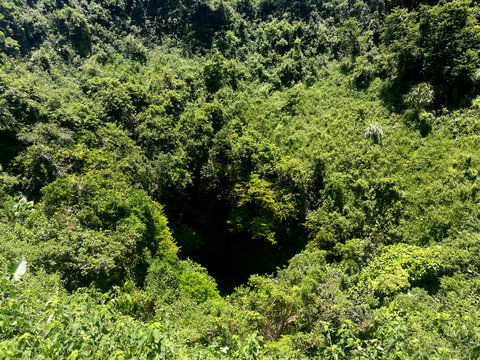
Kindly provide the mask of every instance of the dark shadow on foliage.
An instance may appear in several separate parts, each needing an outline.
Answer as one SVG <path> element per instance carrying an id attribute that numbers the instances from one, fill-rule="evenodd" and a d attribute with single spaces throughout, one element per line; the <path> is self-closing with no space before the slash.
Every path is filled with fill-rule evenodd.
<path id="1" fill-rule="evenodd" d="M 3 168 L 7 168 L 11 161 L 24 149 L 25 145 L 17 139 L 14 133 L 7 131 L 0 131 L 0 164 Z"/>

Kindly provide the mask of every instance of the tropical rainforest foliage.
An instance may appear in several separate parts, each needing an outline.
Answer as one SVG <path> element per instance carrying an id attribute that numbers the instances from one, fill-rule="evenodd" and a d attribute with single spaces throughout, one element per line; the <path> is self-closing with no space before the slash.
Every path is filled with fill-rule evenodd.
<path id="1" fill-rule="evenodd" d="M 473 0 L 181 0 L 0 0 L 0 359 L 477 359 L 480 353 L 480 2 Z"/>

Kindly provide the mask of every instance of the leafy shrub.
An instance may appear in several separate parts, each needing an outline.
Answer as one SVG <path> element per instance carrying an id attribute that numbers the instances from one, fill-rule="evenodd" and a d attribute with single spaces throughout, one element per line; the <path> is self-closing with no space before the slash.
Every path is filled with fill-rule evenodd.
<path id="1" fill-rule="evenodd" d="M 204 268 L 188 260 L 180 261 L 177 257 L 168 256 L 163 259 L 155 259 L 150 266 L 146 280 L 146 287 L 147 291 L 155 296 L 159 303 L 164 302 L 174 302 L 180 299 L 193 299 L 194 302 L 201 303 L 211 299 L 215 300 L 220 298 L 218 289 L 214 279 L 210 277 Z"/>
<path id="2" fill-rule="evenodd" d="M 142 284 L 149 263 L 152 257 L 174 253 L 178 250 L 174 243 L 161 207 L 150 199 L 143 191 L 133 189 L 121 175 L 104 172 L 95 172 L 80 176 L 70 176 L 58 180 L 44 189 L 45 198 L 38 209 L 46 214 L 46 220 L 56 227 L 54 235 L 58 240 L 47 239 L 58 243 L 58 250 L 48 256 L 55 258 L 58 263 L 52 270 L 63 274 L 70 285 L 75 287 L 85 285 L 92 282 L 103 288 L 119 283 L 125 279 L 131 279 Z"/>
<path id="3" fill-rule="evenodd" d="M 91 51 L 91 34 L 89 25 L 84 15 L 77 10 L 67 6 L 66 6 L 53 14 L 53 22 L 57 28 L 59 33 L 65 36 L 65 40 L 71 43 L 80 56 L 88 56 Z"/>
<path id="4" fill-rule="evenodd" d="M 382 141 L 384 134 L 383 126 L 375 124 L 372 123 L 366 128 L 365 133 L 365 138 L 371 139 L 375 144 L 380 144 Z"/>
<path id="5" fill-rule="evenodd" d="M 114 308 L 116 300 L 107 295 L 100 296 L 94 293 L 79 293 L 69 296 L 61 292 L 49 293 L 44 290 L 53 290 L 48 287 L 38 287 L 40 291 L 13 285 L 2 279 L 0 283 L 0 295 L 7 305 L 0 312 L 1 325 L 0 332 L 3 340 L 0 346 L 0 357 L 5 358 L 24 358 L 28 356 L 55 358 L 85 359 L 99 356 L 120 359 L 132 357 L 163 359 L 171 359 L 175 354 L 169 343 L 170 336 L 162 323 L 143 324 L 116 312 Z M 39 280 L 34 278 L 30 282 Z"/>
<path id="6" fill-rule="evenodd" d="M 237 204 L 237 208 L 232 211 L 229 221 L 232 230 L 240 231 L 245 230 L 251 232 L 253 238 L 267 241 L 273 244 L 276 242 L 275 237 L 275 225 L 284 221 L 295 215 L 295 204 L 288 195 L 281 192 L 277 192 L 269 182 L 260 178 L 258 174 L 252 174 L 249 181 L 243 184 L 237 184 L 235 187 L 236 196 L 238 200 Z"/>
<path id="7" fill-rule="evenodd" d="M 215 283 L 207 274 L 200 272 L 192 270 L 186 269 L 181 273 L 180 278 L 180 288 L 183 293 L 192 298 L 197 302 L 203 302 L 209 299 L 215 299 L 220 297 Z"/>
<path id="8" fill-rule="evenodd" d="M 431 85 L 427 83 L 421 83 L 412 87 L 412 88 L 404 97 L 404 101 L 406 105 L 410 108 L 417 110 L 427 109 L 433 104 L 434 98 L 434 91 Z"/>
<path id="9" fill-rule="evenodd" d="M 17 217 L 24 215 L 29 211 L 33 210 L 34 206 L 33 201 L 28 201 L 26 197 L 20 194 L 8 200 L 4 204 L 7 216 L 12 220 Z"/>
<path id="10" fill-rule="evenodd" d="M 441 275 L 445 268 L 441 255 L 442 247 L 421 248 L 417 246 L 402 244 L 398 244 L 385 247 L 380 255 L 375 258 L 363 271 L 363 275 L 367 285 L 372 287 L 377 294 L 382 297 L 394 295 L 407 289 L 414 285 L 430 288 L 436 285 L 436 281 Z"/>

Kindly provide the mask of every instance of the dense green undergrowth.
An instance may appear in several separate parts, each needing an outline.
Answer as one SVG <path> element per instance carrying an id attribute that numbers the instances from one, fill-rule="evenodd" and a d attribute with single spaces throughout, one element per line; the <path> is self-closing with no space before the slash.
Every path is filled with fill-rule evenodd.
<path id="1" fill-rule="evenodd" d="M 480 154 L 480 33 L 478 1 L 417 2 L 395 1 L 272 1 L 268 0 L 200 1 L 7 0 L 0 3 L 0 358 L 49 359 L 470 359 L 480 358 Z"/>

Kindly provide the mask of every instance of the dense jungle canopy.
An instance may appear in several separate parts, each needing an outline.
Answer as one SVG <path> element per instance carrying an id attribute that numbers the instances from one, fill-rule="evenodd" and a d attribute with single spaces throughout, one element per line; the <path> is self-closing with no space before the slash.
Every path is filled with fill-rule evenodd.
<path id="1" fill-rule="evenodd" d="M 480 357 L 480 8 L 479 0 L 58 0 L 0 0 L 0 359 L 476 359 Z"/>

